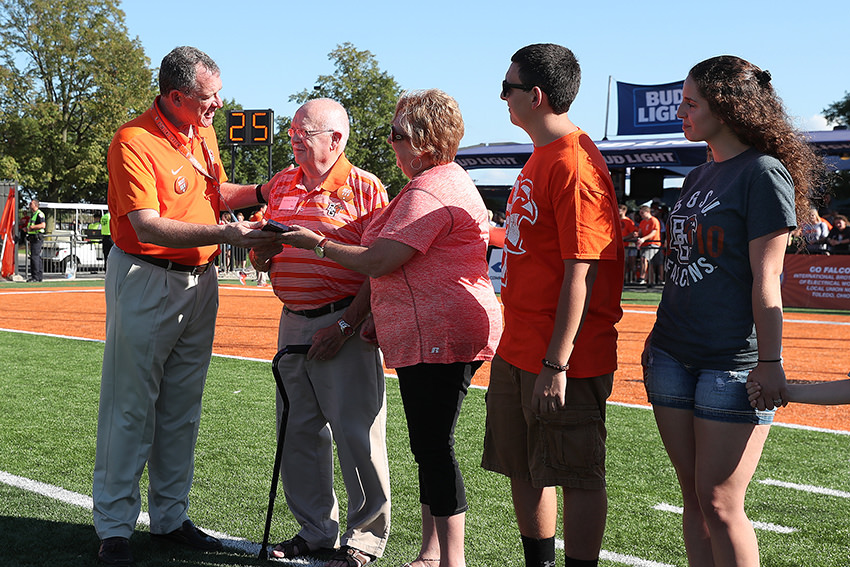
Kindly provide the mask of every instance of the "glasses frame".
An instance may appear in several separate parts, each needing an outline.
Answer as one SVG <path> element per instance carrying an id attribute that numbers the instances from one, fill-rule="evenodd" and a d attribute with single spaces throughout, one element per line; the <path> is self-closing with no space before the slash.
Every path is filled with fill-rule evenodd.
<path id="1" fill-rule="evenodd" d="M 518 83 L 510 83 L 503 79 L 502 83 L 502 87 L 501 96 L 504 98 L 508 98 L 512 89 L 518 89 L 527 92 L 531 91 L 536 85 L 530 85 Z"/>
<path id="2" fill-rule="evenodd" d="M 287 131 L 287 135 L 291 138 L 294 138 L 296 134 L 300 140 L 307 139 L 317 134 L 331 132 L 336 132 L 332 129 L 320 130 L 307 130 L 299 128 L 294 128 L 290 127 Z"/>

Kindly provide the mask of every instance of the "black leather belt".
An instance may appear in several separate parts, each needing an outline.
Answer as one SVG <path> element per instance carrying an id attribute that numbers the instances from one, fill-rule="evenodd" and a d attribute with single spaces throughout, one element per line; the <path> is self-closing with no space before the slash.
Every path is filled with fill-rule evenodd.
<path id="1" fill-rule="evenodd" d="M 308 318 L 315 318 L 330 313 L 341 310 L 349 306 L 353 301 L 355 297 L 351 296 L 342 299 L 336 302 L 330 303 L 318 308 L 298 311 L 287 308 L 284 304 L 284 310 L 288 313 L 301 316 Z"/>
<path id="2" fill-rule="evenodd" d="M 195 266 L 179 264 L 170 260 L 153 256 L 140 254 L 128 254 L 134 257 L 158 267 L 171 270 L 190 273 L 192 275 L 200 275 L 206 272 L 208 268 L 212 265 L 212 262 Z"/>

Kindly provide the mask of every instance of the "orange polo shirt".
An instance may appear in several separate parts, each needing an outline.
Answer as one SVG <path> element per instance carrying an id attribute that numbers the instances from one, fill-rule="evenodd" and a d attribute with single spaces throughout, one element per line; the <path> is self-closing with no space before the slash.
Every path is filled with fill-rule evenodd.
<path id="1" fill-rule="evenodd" d="M 207 262 L 219 251 L 216 245 L 176 249 L 140 242 L 127 215 L 132 211 L 150 209 L 157 211 L 161 217 L 197 224 L 217 224 L 220 204 L 219 194 L 214 184 L 198 171 L 189 160 L 173 147 L 154 120 L 154 113 L 158 111 L 155 100 L 153 107 L 137 118 L 121 126 L 114 136 L 107 155 L 109 178 L 107 201 L 111 215 L 110 225 L 114 244 L 127 253 L 157 256 L 187 265 L 199 265 Z M 221 165 L 215 132 L 212 127 L 200 128 L 191 140 L 172 125 L 163 115 L 159 113 L 167 129 L 171 131 L 179 142 L 186 145 L 201 165 L 207 167 L 201 140 L 203 138 L 214 156 L 214 168 L 209 173 L 223 183 L 227 178 Z"/>
<path id="2" fill-rule="evenodd" d="M 289 225 L 296 224 L 320 233 L 337 243 L 359 245 L 363 234 L 378 211 L 388 204 L 386 191 L 378 178 L 372 174 L 353 166 L 343 153 L 338 159 L 320 187 L 309 191 L 302 184 L 303 174 L 300 168 L 279 172 L 266 184 L 270 187 L 266 217 Z M 270 279 L 274 292 L 289 307 L 296 310 L 312 309 L 356 294 L 367 277 L 344 267 L 326 258 L 320 258 L 311 250 L 284 247 L 283 251 L 272 259 Z"/>

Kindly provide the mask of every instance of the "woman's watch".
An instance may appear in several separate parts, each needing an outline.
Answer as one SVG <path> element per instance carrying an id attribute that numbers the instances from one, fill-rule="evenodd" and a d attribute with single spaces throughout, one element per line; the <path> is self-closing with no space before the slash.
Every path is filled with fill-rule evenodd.
<path id="1" fill-rule="evenodd" d="M 316 255 L 320 258 L 325 258 L 325 253 L 324 247 L 329 238 L 323 238 L 313 249 Z"/>
<path id="2" fill-rule="evenodd" d="M 354 333 L 354 328 L 342 318 L 341 318 L 336 321 L 343 336 L 348 337 L 352 336 Z"/>

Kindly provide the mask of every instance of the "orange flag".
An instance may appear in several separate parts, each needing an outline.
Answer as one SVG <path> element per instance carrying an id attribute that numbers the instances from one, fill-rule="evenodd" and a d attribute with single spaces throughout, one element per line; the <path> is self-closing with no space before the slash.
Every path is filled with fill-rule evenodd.
<path id="1" fill-rule="evenodd" d="M 2 251 L 0 251 L 0 258 L 2 261 L 2 269 L 0 269 L 0 276 L 7 278 L 13 274 L 15 269 L 15 248 L 14 238 L 15 204 L 15 187 L 10 187 L 8 196 L 3 211 L 2 218 L 0 218 L 0 242 L 2 242 Z"/>

